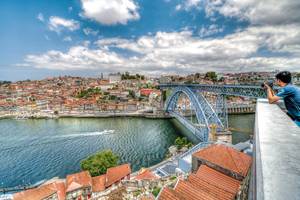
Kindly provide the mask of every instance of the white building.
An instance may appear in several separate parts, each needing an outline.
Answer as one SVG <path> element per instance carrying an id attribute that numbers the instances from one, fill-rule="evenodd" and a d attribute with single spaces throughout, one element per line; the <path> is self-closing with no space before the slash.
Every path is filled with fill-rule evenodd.
<path id="1" fill-rule="evenodd" d="M 115 73 L 117 74 L 109 74 L 109 83 L 116 83 L 121 81 L 121 74 L 119 73 Z"/>

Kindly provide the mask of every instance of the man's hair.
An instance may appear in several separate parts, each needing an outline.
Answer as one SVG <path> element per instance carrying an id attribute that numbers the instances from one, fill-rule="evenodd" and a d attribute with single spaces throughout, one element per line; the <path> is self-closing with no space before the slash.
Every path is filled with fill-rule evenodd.
<path id="1" fill-rule="evenodd" d="M 275 75 L 276 79 L 280 80 L 285 83 L 290 83 L 292 78 L 291 75 L 292 74 L 288 71 L 281 71 L 283 72 L 278 72 L 280 73 L 276 74 L 276 77 Z"/>

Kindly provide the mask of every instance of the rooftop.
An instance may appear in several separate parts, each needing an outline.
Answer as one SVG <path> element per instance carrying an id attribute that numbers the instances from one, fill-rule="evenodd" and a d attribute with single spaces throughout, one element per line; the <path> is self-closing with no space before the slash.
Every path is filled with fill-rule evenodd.
<path id="1" fill-rule="evenodd" d="M 89 172 L 87 171 L 83 171 L 81 172 L 69 175 L 66 178 L 66 192 L 69 192 L 80 188 L 92 186 L 92 179 Z"/>
<path id="2" fill-rule="evenodd" d="M 219 188 L 216 190 L 223 190 L 225 194 L 226 192 L 229 193 L 236 195 L 239 189 L 239 187 L 241 182 L 233 178 L 204 165 L 201 165 L 198 170 L 196 174 L 197 177 L 205 183 L 201 185 L 206 185 L 206 187 L 215 188 Z M 215 186 L 213 187 L 210 186 Z"/>
<path id="3" fill-rule="evenodd" d="M 65 189 L 64 182 L 56 182 L 49 184 L 40 186 L 40 187 L 32 189 L 19 192 L 13 195 L 13 199 L 16 200 L 37 200 L 44 199 L 48 198 L 56 193 L 57 193 L 58 199 L 59 200 L 64 200 L 65 198 Z"/>
<path id="4" fill-rule="evenodd" d="M 148 169 L 141 169 L 138 175 L 134 177 L 136 180 L 152 180 L 160 178 L 157 176 L 152 172 Z"/>
<path id="5" fill-rule="evenodd" d="M 236 173 L 239 174 L 244 177 L 246 176 L 251 165 L 252 160 L 251 157 L 241 152 L 240 152 L 233 148 L 222 144 L 215 144 L 207 147 L 193 154 L 195 157 L 208 161 L 217 165 L 225 169 L 227 169 Z"/>
<path id="6" fill-rule="evenodd" d="M 114 183 L 120 180 L 128 175 L 130 175 L 131 171 L 130 165 L 128 164 L 122 164 L 124 165 L 115 166 L 117 167 L 112 167 L 107 169 L 106 178 L 106 187 L 108 187 Z"/>
<path id="7" fill-rule="evenodd" d="M 198 188 L 198 187 L 194 185 L 189 182 L 181 180 L 180 179 L 177 185 L 176 184 L 175 191 L 176 191 L 181 194 L 187 199 L 208 200 L 219 200 L 210 193 L 207 191 L 201 189 L 203 188 Z"/>
<path id="8" fill-rule="evenodd" d="M 100 192 L 105 190 L 106 189 L 105 184 L 106 179 L 106 175 L 104 174 L 105 175 L 95 176 L 97 177 L 92 177 L 92 181 L 93 185 L 92 190 L 94 192 Z"/>
<path id="9" fill-rule="evenodd" d="M 167 187 L 165 187 L 161 192 L 159 198 L 159 200 L 188 200 L 186 199 L 179 193 L 174 190 Z"/>

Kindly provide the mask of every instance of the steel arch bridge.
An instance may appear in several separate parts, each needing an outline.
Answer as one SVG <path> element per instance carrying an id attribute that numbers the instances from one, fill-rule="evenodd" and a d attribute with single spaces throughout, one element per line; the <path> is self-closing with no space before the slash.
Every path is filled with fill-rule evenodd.
<path id="1" fill-rule="evenodd" d="M 211 128 L 213 124 L 217 126 L 217 130 L 218 132 L 226 130 L 228 127 L 228 118 L 226 98 L 227 95 L 234 96 L 238 96 L 254 98 L 266 98 L 266 92 L 262 88 L 255 86 L 231 85 L 215 85 L 193 84 L 160 84 L 159 86 L 161 90 L 168 89 L 172 89 L 172 94 L 168 98 L 165 103 L 165 111 L 175 118 L 188 129 L 198 138 L 203 142 L 207 142 L 209 139 L 209 133 Z M 181 95 L 185 95 L 189 100 L 190 107 L 195 113 L 196 119 L 196 123 L 189 120 L 184 116 L 186 109 L 185 105 L 183 110 L 178 103 Z M 213 93 L 217 95 L 215 105 L 213 105 L 204 97 L 203 92 L 208 92 Z"/>

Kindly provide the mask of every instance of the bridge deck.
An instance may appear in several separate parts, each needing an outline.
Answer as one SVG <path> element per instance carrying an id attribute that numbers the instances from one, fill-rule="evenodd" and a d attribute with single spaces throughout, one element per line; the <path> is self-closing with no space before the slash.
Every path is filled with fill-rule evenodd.
<path id="1" fill-rule="evenodd" d="M 202 141 L 206 140 L 205 139 L 205 135 L 204 130 L 202 130 L 196 126 L 191 122 L 185 118 L 175 112 L 170 112 L 170 115 L 174 117 L 184 126 L 190 131 L 199 139 Z M 207 132 L 206 134 L 208 134 Z"/>
<path id="2" fill-rule="evenodd" d="M 208 92 L 212 92 L 218 94 L 219 94 L 248 97 L 253 98 L 266 98 L 266 94 L 265 90 L 258 86 L 237 85 L 217 85 L 197 84 L 187 84 L 172 83 L 168 84 L 161 84 L 158 86 L 162 89 L 166 88 L 187 87 L 193 90 L 200 91 Z M 276 91 L 279 88 L 275 88 Z"/>

